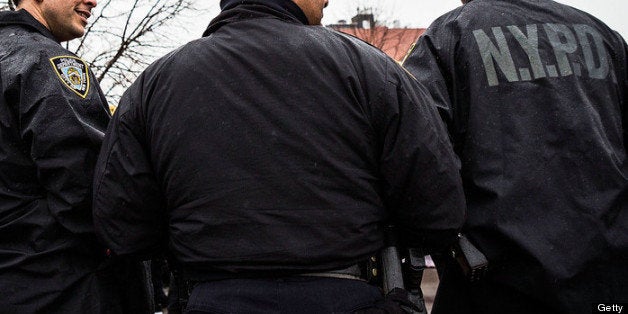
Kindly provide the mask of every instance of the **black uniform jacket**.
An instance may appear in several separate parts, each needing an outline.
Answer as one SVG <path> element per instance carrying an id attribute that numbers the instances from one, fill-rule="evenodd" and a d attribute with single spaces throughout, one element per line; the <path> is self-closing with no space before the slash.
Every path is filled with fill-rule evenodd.
<path id="1" fill-rule="evenodd" d="M 545 293 L 529 287 L 546 285 L 559 290 L 558 285 L 573 280 L 581 280 L 584 270 L 602 261 L 628 255 L 628 123 L 627 46 L 620 36 L 590 14 L 547 0 L 475 0 L 435 20 L 403 65 L 427 86 L 440 105 L 462 165 L 462 175 L 467 197 L 468 217 L 464 230 L 493 261 L 505 260 L 499 267 L 510 272 L 499 280 L 529 293 Z M 517 267 L 524 260 L 526 267 Z M 625 275 L 628 265 L 623 265 Z"/>
<path id="2" fill-rule="evenodd" d="M 93 169 L 110 115 L 104 98 L 87 64 L 62 47 L 48 30 L 24 10 L 14 12 L 0 12 L 0 291 L 0 313 L 99 313 L 95 281 L 92 273 L 100 261 L 97 252 L 99 246 L 94 235 L 91 214 L 91 190 Z"/>
<path id="3" fill-rule="evenodd" d="M 463 222 L 464 204 L 458 164 L 434 104 L 424 90 L 388 56 L 361 41 L 321 27 L 304 25 L 291 15 L 257 4 L 244 4 L 223 12 L 211 24 L 205 37 L 188 44 L 152 64 L 125 93 L 110 126 L 96 170 L 94 214 L 98 234 L 118 254 L 152 254 L 165 244 L 189 272 L 230 271 L 297 271 L 333 268 L 353 264 L 383 247 L 381 223 L 390 215 L 402 231 L 404 240 L 418 246 L 439 247 L 447 243 Z"/>

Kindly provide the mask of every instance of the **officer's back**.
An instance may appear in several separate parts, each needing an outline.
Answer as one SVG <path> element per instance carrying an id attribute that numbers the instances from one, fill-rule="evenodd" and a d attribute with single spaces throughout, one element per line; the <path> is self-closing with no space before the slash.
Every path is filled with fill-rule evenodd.
<path id="1" fill-rule="evenodd" d="M 96 196 L 96 220 L 101 235 L 117 254 L 150 253 L 166 243 L 157 241 L 167 237 L 169 248 L 189 280 L 208 282 L 198 297 L 218 303 L 235 296 L 214 293 L 248 286 L 250 294 L 271 293 L 275 283 L 241 284 L 239 280 L 258 278 L 284 278 L 307 273 L 323 273 L 359 264 L 383 246 L 381 226 L 388 214 L 396 219 L 406 242 L 431 248 L 446 245 L 462 221 L 464 203 L 455 160 L 444 129 L 427 95 L 393 60 L 359 40 L 319 27 L 303 25 L 321 23 L 317 16 L 327 1 L 222 1 L 223 11 L 210 25 L 204 36 L 154 63 L 125 94 L 110 129 L 98 172 Z M 339 287 L 318 276 L 296 276 L 299 286 L 319 285 L 329 287 L 324 296 L 307 301 L 305 290 L 289 289 L 298 302 L 312 303 L 311 311 L 347 311 L 354 306 L 381 298 L 377 289 L 358 280 L 340 281 Z M 241 299 L 228 302 L 243 306 L 227 310 L 248 312 Z M 344 288 L 350 295 L 332 296 Z"/>
<path id="2" fill-rule="evenodd" d="M 518 311 L 539 313 L 539 307 L 551 312 L 585 313 L 589 311 L 589 304 L 603 300 L 625 301 L 627 270 L 625 259 L 628 241 L 625 230 L 628 216 L 627 99 L 627 48 L 622 38 L 603 23 L 585 12 L 548 0 L 473 0 L 437 19 L 420 40 L 404 66 L 426 85 L 442 105 L 456 150 L 463 163 L 462 174 L 467 196 L 468 216 L 464 230 L 487 255 L 494 266 L 488 279 L 474 285 L 442 281 L 439 289 L 457 297 L 466 291 L 470 302 L 437 302 L 443 313 L 464 312 L 488 313 Z"/>

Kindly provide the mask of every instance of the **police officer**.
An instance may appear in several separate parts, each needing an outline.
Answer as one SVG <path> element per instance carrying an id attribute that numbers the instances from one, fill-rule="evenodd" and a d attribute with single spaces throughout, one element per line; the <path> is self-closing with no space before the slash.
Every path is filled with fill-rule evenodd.
<path id="1" fill-rule="evenodd" d="M 627 46 L 623 39 L 599 20 L 586 13 L 550 0 L 473 0 L 437 19 L 419 40 L 404 66 L 426 85 L 439 104 L 462 164 L 462 173 L 468 206 L 468 216 L 463 231 L 488 257 L 490 270 L 486 278 L 476 283 L 468 283 L 452 260 L 444 260 L 444 270 L 433 313 L 589 313 L 594 302 L 626 302 L 628 297 L 628 232 L 628 123 Z"/>
<path id="2" fill-rule="evenodd" d="M 457 162 L 435 106 L 425 90 L 391 59 L 360 40 L 319 26 L 327 0 L 222 0 L 222 13 L 211 22 L 203 38 L 190 43 L 153 63 L 125 93 L 110 125 L 96 171 L 94 207 L 97 232 L 118 256 L 148 258 L 167 248 L 189 282 L 195 282 L 188 305 L 188 313 L 226 312 L 233 313 L 279 312 L 288 313 L 317 313 L 346 312 L 370 306 L 383 298 L 379 289 L 364 282 L 359 265 L 383 246 L 383 225 L 388 217 L 397 225 L 403 244 L 438 250 L 452 243 L 464 216 L 464 201 Z"/>
<path id="3" fill-rule="evenodd" d="M 62 47 L 59 43 L 82 36 L 92 9 L 97 5 L 96 0 L 15 0 L 18 11 L 0 12 L 0 283 L 0 313 L 118 313 L 119 307 L 110 294 L 110 276 L 104 276 L 103 263 L 104 251 L 94 235 L 91 211 L 91 190 L 93 169 L 110 115 L 105 99 L 92 72 L 87 63 Z"/>

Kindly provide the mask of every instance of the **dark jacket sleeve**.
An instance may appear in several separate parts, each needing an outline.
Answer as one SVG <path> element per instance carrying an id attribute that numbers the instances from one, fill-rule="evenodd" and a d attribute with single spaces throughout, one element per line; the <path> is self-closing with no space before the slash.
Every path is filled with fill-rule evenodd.
<path id="1" fill-rule="evenodd" d="M 455 63 L 455 54 L 450 53 L 456 49 L 455 24 L 449 20 L 448 16 L 444 16 L 432 24 L 417 41 L 410 52 L 403 65 L 426 89 L 433 99 L 439 111 L 442 120 L 446 123 L 450 137 L 453 142 L 455 149 L 458 149 L 456 141 L 463 138 L 466 130 L 466 108 L 454 108 L 458 102 L 453 98 L 457 94 L 453 92 L 453 88 L 464 88 L 460 86 L 453 86 L 454 78 L 451 70 Z"/>
<path id="2" fill-rule="evenodd" d="M 93 233 L 91 213 L 92 176 L 99 149 L 109 117 L 98 95 L 91 95 L 98 92 L 94 86 L 84 100 L 62 85 L 51 67 L 46 55 L 42 53 L 38 62 L 24 62 L 32 68 L 23 69 L 20 85 L 20 104 L 18 109 L 20 136 L 30 152 L 30 156 L 36 167 L 36 173 L 38 180 L 45 192 L 50 213 L 69 231 L 76 234 Z"/>
<path id="3" fill-rule="evenodd" d="M 140 258 L 147 257 L 163 249 L 167 223 L 165 210 L 166 206 L 160 186 L 153 173 L 147 148 L 145 125 L 141 109 L 142 81 L 141 77 L 124 94 L 107 131 L 96 169 L 94 187 L 94 219 L 97 235 L 115 255 L 132 255 Z"/>
<path id="4" fill-rule="evenodd" d="M 448 86 L 446 78 L 448 74 L 444 69 L 448 60 L 444 60 L 445 56 L 440 53 L 443 49 L 449 49 L 454 47 L 442 47 L 447 44 L 431 36 L 432 29 L 428 29 L 425 34 L 420 37 L 413 47 L 408 57 L 404 62 L 403 67 L 407 69 L 416 79 L 424 85 L 434 99 L 439 110 L 444 120 L 449 123 L 451 119 L 452 105 L 452 101 L 449 96 Z"/>
<path id="5" fill-rule="evenodd" d="M 382 96 L 385 110 L 378 123 L 383 146 L 380 164 L 382 173 L 385 180 L 385 203 L 400 234 L 400 240 L 408 246 L 419 247 L 428 250 L 441 249 L 452 243 L 464 221 L 465 213 L 465 202 L 459 170 L 460 166 L 448 138 L 447 132 L 440 118 L 433 100 L 423 87 L 400 68 L 393 65 L 386 89 Z"/>
<path id="6" fill-rule="evenodd" d="M 624 86 L 623 90 L 624 92 L 621 107 L 623 117 L 624 147 L 628 152 L 628 63 L 623 63 L 625 64 L 624 70 L 624 80 L 623 84 Z M 628 62 L 628 46 L 625 41 L 622 40 L 623 45 L 624 49 L 624 61 Z"/>

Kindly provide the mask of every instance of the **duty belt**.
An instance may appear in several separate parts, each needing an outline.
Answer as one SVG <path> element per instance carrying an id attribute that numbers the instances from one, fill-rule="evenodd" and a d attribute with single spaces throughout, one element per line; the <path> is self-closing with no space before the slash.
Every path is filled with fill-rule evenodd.
<path id="1" fill-rule="evenodd" d="M 366 281 L 366 279 L 362 277 L 362 272 L 361 267 L 357 264 L 342 269 L 319 272 L 307 273 L 299 274 L 299 276 L 325 277 L 330 278 L 348 279 L 355 280 Z"/>

